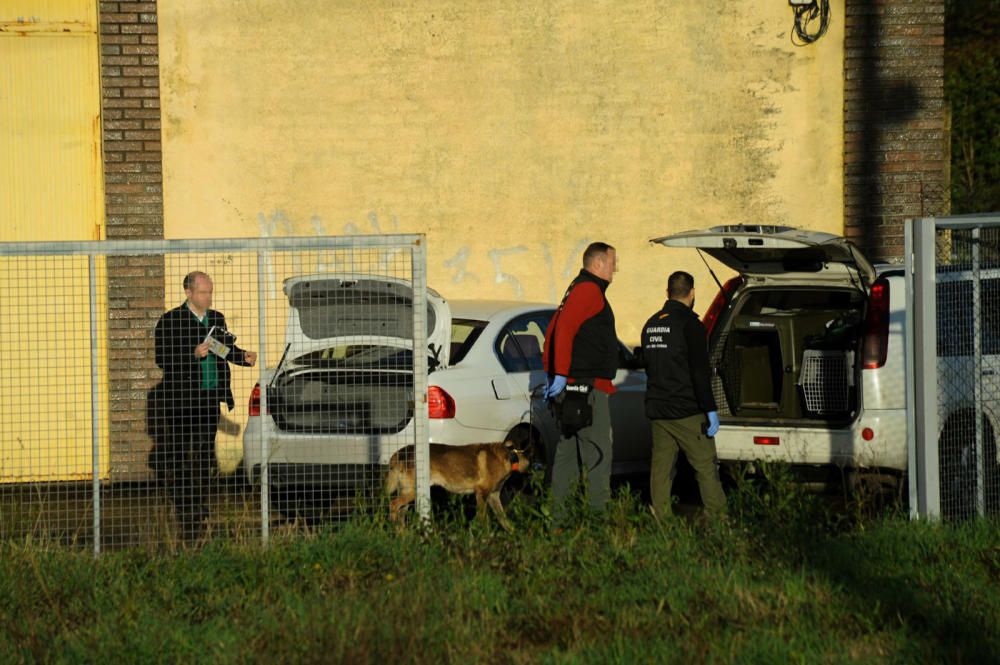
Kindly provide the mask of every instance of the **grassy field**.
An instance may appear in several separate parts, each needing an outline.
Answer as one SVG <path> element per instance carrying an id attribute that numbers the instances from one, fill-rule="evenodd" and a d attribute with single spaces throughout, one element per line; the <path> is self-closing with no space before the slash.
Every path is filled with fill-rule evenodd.
<path id="1" fill-rule="evenodd" d="M 730 496 L 731 522 L 717 525 L 683 517 L 660 523 L 626 492 L 602 518 L 581 514 L 566 530 L 553 532 L 540 509 L 514 505 L 515 534 L 506 534 L 490 522 L 467 524 L 461 510 L 443 511 L 431 531 L 412 524 L 400 530 L 379 520 L 360 520 L 318 533 L 278 535 L 268 549 L 218 540 L 168 555 L 139 550 L 106 553 L 96 560 L 86 553 L 22 542 L 0 544 L 0 662 L 505 662 L 758 662 L 820 662 L 983 663 L 1000 661 L 1000 525 L 989 520 L 957 525 L 914 523 L 895 515 L 868 516 L 865 505 L 836 508 L 790 483 L 738 487 Z"/>

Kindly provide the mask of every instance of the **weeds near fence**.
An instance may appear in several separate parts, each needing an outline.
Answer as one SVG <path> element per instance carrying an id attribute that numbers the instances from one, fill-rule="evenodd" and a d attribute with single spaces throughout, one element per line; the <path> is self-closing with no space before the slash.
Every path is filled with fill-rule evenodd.
<path id="1" fill-rule="evenodd" d="M 0 661 L 158 661 L 419 662 L 815 662 L 819 661 L 988 662 L 1000 652 L 1000 534 L 995 523 L 983 521 L 956 526 L 910 522 L 897 516 L 863 517 L 863 507 L 847 514 L 800 488 L 778 467 L 753 480 L 746 479 L 730 492 L 731 520 L 722 523 L 680 518 L 656 521 L 634 493 L 623 491 L 603 516 L 580 510 L 567 528 L 555 533 L 547 521 L 544 501 L 516 500 L 508 511 L 516 532 L 508 535 L 491 520 L 469 521 L 467 504 L 448 501 L 436 507 L 431 528 L 412 518 L 403 528 L 387 522 L 384 511 L 335 526 L 308 528 L 294 522 L 279 526 L 269 548 L 231 541 L 229 529 L 199 546 L 165 554 L 137 549 L 107 553 L 96 559 L 88 554 L 21 543 L 0 545 Z"/>

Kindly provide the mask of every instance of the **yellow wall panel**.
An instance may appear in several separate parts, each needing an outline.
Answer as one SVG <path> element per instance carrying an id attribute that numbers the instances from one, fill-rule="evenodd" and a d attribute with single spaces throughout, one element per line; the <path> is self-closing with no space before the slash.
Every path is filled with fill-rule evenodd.
<path id="1" fill-rule="evenodd" d="M 447 297 L 556 301 L 578 269 L 586 242 L 601 239 L 618 247 L 621 267 L 609 292 L 623 341 L 636 343 L 642 323 L 662 304 L 668 272 L 689 269 L 700 287 L 699 310 L 707 307 L 715 286 L 695 253 L 649 246 L 645 240 L 674 231 L 727 223 L 778 223 L 842 233 L 843 4 L 833 4 L 830 31 L 812 47 L 796 48 L 789 41 L 793 15 L 786 1 L 732 0 L 722 3 L 621 0 L 616 2 L 431 0 L 318 3 L 311 0 L 249 0 L 239 3 L 174 0 L 158 3 L 166 238 L 239 237 L 394 232 L 428 234 L 428 283 Z M 244 406 L 252 381 L 237 373 L 234 380 L 237 404 Z M 220 451 L 240 440 L 220 434 Z M 224 311 L 234 321 L 243 314 L 232 306 Z"/>
<path id="2" fill-rule="evenodd" d="M 0 34 L 0 88 L 8 92 L 0 97 L 0 214 L 5 223 L 0 226 L 0 241 L 53 240 L 95 240 L 103 209 L 100 144 L 100 100 L 96 35 L 71 37 L 32 34 L 26 38 Z"/>
<path id="3" fill-rule="evenodd" d="M 0 429 L 0 482 L 51 481 L 92 478 L 93 446 L 91 407 L 91 348 L 88 263 L 87 257 L 10 257 L 0 259 L 0 342 Z M 100 426 L 99 451 L 101 476 L 106 477 L 108 472 L 107 417 L 105 413 Z M 106 299 L 102 286 L 98 291 L 98 339 L 106 339 Z M 101 345 L 98 356 L 99 376 L 107 375 L 106 353 Z M 104 260 L 97 261 L 98 285 L 106 280 Z M 102 404 L 107 405 L 107 383 L 101 380 L 98 389 Z"/>
<path id="4" fill-rule="evenodd" d="M 96 13 L 94 0 L 3 0 L 0 4 L 0 26 L 7 24 L 7 29 L 14 32 L 18 29 L 33 28 L 52 31 L 50 25 L 76 26 L 80 29 L 95 34 Z"/>
<path id="5" fill-rule="evenodd" d="M 0 242 L 99 239 L 103 225 L 103 191 L 100 144 L 100 103 L 98 47 L 95 0 L 3 2 L 0 11 Z M 0 433 L 0 482 L 82 479 L 92 477 L 91 358 L 91 329 L 89 309 L 89 268 L 86 258 L 20 257 L 0 260 Z M 103 260 L 98 262 L 98 339 L 106 339 L 105 269 Z M 108 425 L 106 412 L 101 427 L 101 476 L 108 476 Z M 99 346 L 100 376 L 107 376 L 106 349 Z M 107 404 L 107 384 L 97 386 L 103 405 Z"/>
<path id="6" fill-rule="evenodd" d="M 166 236 L 171 238 L 405 232 L 428 234 L 429 283 L 448 297 L 482 297 L 553 301 L 560 297 L 587 241 L 602 239 L 620 248 L 621 270 L 609 292 L 623 340 L 635 342 L 644 319 L 662 303 L 666 276 L 672 269 L 690 269 L 706 295 L 712 293 L 708 274 L 694 253 L 648 246 L 646 239 L 674 231 L 726 223 L 780 223 L 842 233 L 843 6 L 835 4 L 829 32 L 813 46 L 796 48 L 789 39 L 792 11 L 784 1 L 576 3 L 572 1 L 483 3 L 469 0 L 345 3 L 281 0 L 230 3 L 172 0 L 159 5 Z"/>

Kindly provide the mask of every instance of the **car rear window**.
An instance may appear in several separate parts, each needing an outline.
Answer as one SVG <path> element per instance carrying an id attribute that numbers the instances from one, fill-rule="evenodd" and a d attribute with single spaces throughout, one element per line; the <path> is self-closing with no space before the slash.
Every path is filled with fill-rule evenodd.
<path id="1" fill-rule="evenodd" d="M 357 369 L 412 370 L 412 353 L 407 349 L 395 347 L 372 345 L 350 344 L 334 346 L 305 354 L 295 359 L 295 364 L 303 366 L 325 369 Z"/>
<path id="2" fill-rule="evenodd" d="M 453 319 L 451 329 L 451 342 L 449 356 L 449 364 L 453 365 L 461 362 L 471 349 L 487 325 L 487 321 L 468 319 Z"/>
<path id="3" fill-rule="evenodd" d="M 858 306 L 862 299 L 861 291 L 811 288 L 800 288 L 796 289 L 758 289 L 747 293 L 739 313 L 746 315 L 764 315 L 794 311 L 825 310 L 840 308 L 850 308 Z"/>

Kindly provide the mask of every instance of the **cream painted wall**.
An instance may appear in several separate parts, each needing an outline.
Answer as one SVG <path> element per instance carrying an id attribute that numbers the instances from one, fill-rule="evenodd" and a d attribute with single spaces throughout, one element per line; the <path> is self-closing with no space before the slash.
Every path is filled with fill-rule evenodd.
<path id="1" fill-rule="evenodd" d="M 550 301 L 560 298 L 587 241 L 602 239 L 618 247 L 622 267 L 609 292 L 623 340 L 635 343 L 643 320 L 660 304 L 666 275 L 673 269 L 688 269 L 703 288 L 698 308 L 705 309 L 715 288 L 696 254 L 648 245 L 649 237 L 722 223 L 777 223 L 842 232 L 843 6 L 834 3 L 831 30 L 814 45 L 797 49 L 789 41 L 792 13 L 785 1 L 733 0 L 724 3 L 576 2 L 377 1 L 358 3 L 299 0 L 160 0 L 159 11 L 166 237 L 171 238 L 399 232 L 427 233 L 430 283 L 448 298 L 479 297 Z"/>

